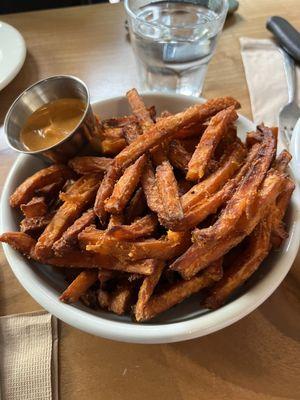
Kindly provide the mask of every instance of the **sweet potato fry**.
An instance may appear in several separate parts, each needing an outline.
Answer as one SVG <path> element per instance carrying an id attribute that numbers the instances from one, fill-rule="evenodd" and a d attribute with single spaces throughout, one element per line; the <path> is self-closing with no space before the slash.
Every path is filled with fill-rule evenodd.
<path id="1" fill-rule="evenodd" d="M 132 282 L 124 281 L 111 293 L 110 298 L 108 309 L 118 315 L 122 315 L 129 311 L 133 303 L 133 299 L 135 292 L 135 282 Z"/>
<path id="2" fill-rule="evenodd" d="M 113 163 L 107 171 L 98 189 L 96 197 L 94 206 L 94 210 L 95 214 L 99 217 L 100 222 L 104 225 L 106 221 L 107 213 L 105 210 L 105 200 L 109 198 L 113 192 L 114 186 L 121 174 L 121 170 L 116 168 Z"/>
<path id="3" fill-rule="evenodd" d="M 97 282 L 98 278 L 98 270 L 88 270 L 86 271 L 82 271 L 60 296 L 60 301 L 67 303 L 75 303 L 79 300 L 81 296 L 85 294 L 92 285 Z"/>
<path id="4" fill-rule="evenodd" d="M 108 155 L 113 155 L 117 154 L 126 147 L 127 144 L 125 139 L 123 138 L 104 138 L 100 143 L 100 150 L 103 154 Z"/>
<path id="5" fill-rule="evenodd" d="M 288 236 L 288 234 L 285 228 L 285 224 L 282 220 L 285 214 L 293 192 L 295 188 L 295 184 L 290 178 L 286 178 L 283 190 L 279 195 L 276 202 L 272 210 L 273 220 L 271 240 L 273 247 L 280 247 L 282 243 Z"/>
<path id="6" fill-rule="evenodd" d="M 204 175 L 209 161 L 212 157 L 217 146 L 221 139 L 226 133 L 228 129 L 230 124 L 234 122 L 237 118 L 237 114 L 233 106 L 221 111 L 212 118 L 207 128 L 203 134 L 197 147 L 188 165 L 188 172 L 186 176 L 188 180 L 196 180 L 201 179 Z"/>
<path id="7" fill-rule="evenodd" d="M 126 94 L 129 103 L 135 116 L 136 116 L 141 128 L 143 134 L 154 124 L 149 111 L 146 107 L 142 99 L 139 95 L 136 89 L 132 89 Z M 161 143 L 150 150 L 151 157 L 156 166 L 158 165 L 166 159 L 166 152 L 163 148 Z M 133 134 L 132 137 L 133 139 Z"/>
<path id="8" fill-rule="evenodd" d="M 164 209 L 157 185 L 154 172 L 152 166 L 149 161 L 145 168 L 141 178 L 141 182 L 142 186 L 145 196 L 147 204 L 150 210 L 160 215 L 164 215 Z"/>
<path id="9" fill-rule="evenodd" d="M 155 288 L 160 278 L 162 273 L 165 266 L 165 263 L 161 261 L 157 261 L 157 267 L 155 271 L 152 275 L 145 277 L 140 287 L 138 295 L 138 299 L 134 308 L 134 315 L 136 320 L 138 321 L 142 319 L 144 309 L 147 303 L 152 295 Z"/>
<path id="10" fill-rule="evenodd" d="M 121 262 L 110 255 L 108 256 L 99 255 L 77 250 L 71 250 L 62 257 L 53 256 L 43 260 L 39 259 L 34 251 L 35 249 L 36 241 L 30 236 L 21 232 L 8 232 L 0 235 L 0 241 L 8 244 L 28 258 L 51 265 L 58 267 L 96 269 L 103 268 L 109 270 L 118 271 L 142 275 L 152 275 L 156 269 L 157 261 L 153 259 L 146 259 L 133 262 Z"/>
<path id="11" fill-rule="evenodd" d="M 147 215 L 143 217 L 136 220 L 129 225 L 116 225 L 111 227 L 107 230 L 106 234 L 118 240 L 125 241 L 130 241 L 138 239 L 138 238 L 147 237 L 154 233 L 157 226 L 157 217 L 154 215 Z"/>
<path id="12" fill-rule="evenodd" d="M 107 231 L 111 229 L 116 226 L 122 225 L 124 221 L 124 216 L 122 214 L 116 215 L 112 214 L 110 217 L 110 219 L 107 227 Z"/>
<path id="13" fill-rule="evenodd" d="M 65 231 L 75 220 L 94 198 L 100 182 L 98 174 L 92 174 L 83 176 L 71 186 L 65 195 L 65 203 L 59 208 L 51 221 L 41 236 L 40 236 L 35 249 L 36 253 L 39 258 L 46 258 L 52 255 L 52 247 L 55 241 L 59 239 Z"/>
<path id="14" fill-rule="evenodd" d="M 78 234 L 82 231 L 88 226 L 92 224 L 95 218 L 94 210 L 90 209 L 84 213 L 63 233 L 62 237 L 53 244 L 53 249 L 57 255 L 63 256 L 70 248 L 74 248 L 76 246 L 78 239 Z"/>
<path id="15" fill-rule="evenodd" d="M 53 217 L 53 213 L 49 213 L 45 215 L 40 217 L 25 218 L 21 221 L 20 228 L 21 232 L 23 232 L 35 237 L 40 235 L 51 221 Z"/>
<path id="16" fill-rule="evenodd" d="M 99 231 L 95 229 L 87 229 L 79 234 L 79 240 L 81 247 L 89 251 L 104 255 L 108 255 L 112 254 L 120 260 L 135 261 L 150 258 L 154 258 L 164 260 L 172 259 L 185 251 L 190 244 L 190 234 L 187 232 L 177 232 L 160 239 L 147 239 L 142 241 L 132 242 L 119 241 L 106 235 L 104 231 Z"/>
<path id="17" fill-rule="evenodd" d="M 239 104 L 235 100 L 229 97 L 222 98 L 216 98 L 200 105 L 198 104 L 189 108 L 183 112 L 177 114 L 163 119 L 158 122 L 152 127 L 149 128 L 144 134 L 139 136 L 135 141 L 121 151 L 115 158 L 115 165 L 119 168 L 123 168 L 127 166 L 147 151 L 161 142 L 173 137 L 183 128 L 192 125 L 200 124 L 218 112 L 233 105 L 238 108 Z"/>
<path id="18" fill-rule="evenodd" d="M 173 140 L 170 144 L 169 146 L 168 157 L 172 166 L 177 168 L 186 174 L 186 173 L 188 169 L 188 165 L 192 155 L 190 154 L 178 140 Z"/>
<path id="19" fill-rule="evenodd" d="M 94 173 L 101 173 L 106 172 L 108 168 L 111 164 L 112 163 L 112 159 L 103 157 L 82 156 L 80 157 L 76 157 L 70 160 L 68 164 L 77 174 L 82 175 Z"/>
<path id="20" fill-rule="evenodd" d="M 105 211 L 109 212 L 113 214 L 118 214 L 123 211 L 135 190 L 138 184 L 144 168 L 146 161 L 146 155 L 143 155 L 133 164 L 126 169 L 121 177 L 115 185 L 112 194 L 110 198 L 106 200 L 105 205 Z"/>
<path id="21" fill-rule="evenodd" d="M 59 192 L 63 187 L 65 183 L 66 182 L 64 178 L 61 177 L 57 179 L 57 181 L 50 184 L 44 186 L 36 190 L 35 191 L 35 195 L 39 197 L 43 197 L 47 199 L 47 201 L 51 201 L 55 198 L 56 198 Z"/>
<path id="22" fill-rule="evenodd" d="M 222 259 L 220 259 L 211 264 L 209 267 L 200 274 L 187 281 L 183 280 L 175 283 L 161 293 L 156 294 L 151 297 L 140 311 L 139 313 L 135 313 L 135 317 L 137 321 L 146 321 L 167 310 L 194 294 L 199 292 L 200 290 L 211 286 L 222 277 Z"/>
<path id="23" fill-rule="evenodd" d="M 138 124 L 135 122 L 133 123 L 132 123 L 123 128 L 123 132 L 125 139 L 127 143 L 128 144 L 132 143 L 141 133 L 142 135 L 142 131 Z"/>
<path id="24" fill-rule="evenodd" d="M 216 170 L 213 174 L 203 181 L 193 186 L 186 194 L 181 197 L 181 201 L 184 212 L 185 212 L 190 208 L 194 206 L 199 204 L 199 202 L 207 196 L 209 196 L 215 192 L 230 178 L 231 178 L 241 165 L 245 157 L 245 151 L 243 147 L 237 142 L 233 150 L 227 154 L 222 163 L 219 169 Z M 247 160 L 249 166 L 252 162 L 254 157 Z"/>
<path id="25" fill-rule="evenodd" d="M 269 172 L 256 199 L 255 203 L 248 212 L 244 212 L 234 230 L 229 233 L 224 232 L 222 237 L 213 236 L 210 233 L 210 228 L 200 230 L 196 228 L 193 232 L 193 236 L 195 243 L 181 256 L 174 261 L 170 268 L 180 273 L 184 279 L 189 279 L 216 259 L 221 257 L 238 244 L 247 236 L 252 232 L 255 227 L 264 215 L 266 211 L 275 201 L 282 188 L 284 181 L 284 176 L 279 172 L 274 170 Z M 209 234 L 207 235 L 207 230 Z"/>
<path id="26" fill-rule="evenodd" d="M 62 257 L 57 257 L 55 256 L 45 259 L 45 263 L 51 265 L 58 267 L 87 268 L 87 269 L 94 268 L 103 268 L 109 270 L 140 274 L 141 275 L 149 275 L 154 272 L 156 267 L 155 260 L 151 259 L 147 259 L 139 260 L 131 262 L 125 261 L 120 261 L 112 256 L 110 255 L 93 254 L 89 252 L 80 251 L 76 250 L 71 250 L 66 254 Z M 35 260 L 40 261 L 36 257 Z"/>
<path id="27" fill-rule="evenodd" d="M 25 180 L 15 191 L 10 197 L 10 205 L 15 208 L 27 203 L 34 195 L 35 191 L 47 185 L 57 181 L 57 179 L 62 178 L 65 180 L 74 176 L 74 172 L 69 168 L 64 165 L 54 164 L 37 172 L 33 175 Z"/>
<path id="28" fill-rule="evenodd" d="M 33 258 L 34 250 L 34 249 L 36 242 L 32 237 L 25 233 L 19 232 L 7 232 L 0 235 L 0 242 L 8 244 L 13 248 L 28 258 Z"/>
<path id="29" fill-rule="evenodd" d="M 183 218 L 183 212 L 179 196 L 177 182 L 173 172 L 173 168 L 167 160 L 165 162 L 156 168 L 156 180 L 159 194 L 162 200 L 163 205 L 164 209 L 164 213 L 163 218 L 167 224 L 167 227 L 172 227 L 172 224 L 179 221 Z"/>
<path id="30" fill-rule="evenodd" d="M 288 165 L 292 158 L 291 154 L 286 150 L 283 150 L 276 159 L 273 164 L 273 167 L 278 170 L 284 172 L 285 172 L 288 166 Z"/>
<path id="31" fill-rule="evenodd" d="M 127 223 L 131 223 L 136 218 L 141 216 L 146 213 L 147 205 L 143 190 L 141 187 L 137 189 L 137 190 L 131 199 L 125 211 L 125 215 L 126 217 Z"/>
<path id="32" fill-rule="evenodd" d="M 24 204 L 21 205 L 21 210 L 26 218 L 39 217 L 44 216 L 47 212 L 49 210 L 44 197 L 33 197 L 28 203 Z"/>
<path id="33" fill-rule="evenodd" d="M 122 315 L 129 311 L 132 304 L 135 291 L 135 286 L 134 282 L 129 282 L 125 280 L 120 282 L 116 289 L 110 293 L 100 289 L 98 296 L 98 300 L 101 307 L 108 310 L 113 312 L 118 315 Z"/>
<path id="34" fill-rule="evenodd" d="M 143 132 L 144 132 L 150 127 L 153 125 L 153 121 L 148 110 L 147 109 L 143 101 L 139 95 L 136 89 L 132 89 L 126 93 L 126 96 L 131 107 L 134 115 L 136 116 L 142 128 Z"/>
<path id="35" fill-rule="evenodd" d="M 214 309 L 220 307 L 236 289 L 244 283 L 258 268 L 269 252 L 270 248 L 270 237 L 272 225 L 272 215 L 270 214 L 259 223 L 250 236 L 250 240 L 247 248 L 244 252 L 234 264 L 226 270 L 223 278 L 213 286 L 209 295 L 205 300 L 205 307 Z"/>

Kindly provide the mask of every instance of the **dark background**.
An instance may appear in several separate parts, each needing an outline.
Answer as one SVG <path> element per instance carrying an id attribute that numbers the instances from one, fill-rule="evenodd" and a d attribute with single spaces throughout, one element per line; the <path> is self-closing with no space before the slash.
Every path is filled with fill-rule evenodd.
<path id="1" fill-rule="evenodd" d="M 0 14 L 4 14 L 11 13 L 28 11 L 45 9 L 67 7 L 72 6 L 94 4 L 104 2 L 106 0 L 0 0 Z"/>

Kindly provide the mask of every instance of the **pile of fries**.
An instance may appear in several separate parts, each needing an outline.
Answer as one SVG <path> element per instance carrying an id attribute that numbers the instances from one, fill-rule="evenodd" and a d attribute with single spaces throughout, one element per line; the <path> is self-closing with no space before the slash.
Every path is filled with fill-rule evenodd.
<path id="1" fill-rule="evenodd" d="M 106 120 L 97 120 L 95 131 L 87 136 L 97 155 L 79 156 L 69 161 L 67 165 L 55 164 L 39 171 L 24 181 L 9 198 L 11 207 L 20 209 L 24 216 L 20 226 L 20 232 L 8 232 L 1 235 L 0 240 L 10 245 L 30 259 L 62 269 L 65 277 L 70 283 L 59 299 L 65 302 L 74 303 L 81 299 L 87 306 L 108 310 L 120 315 L 130 313 L 135 321 L 147 321 L 200 291 L 199 306 L 214 309 L 223 305 L 237 288 L 250 278 L 271 250 L 280 246 L 287 235 L 283 220 L 294 186 L 286 171 L 291 155 L 285 150 L 276 159 L 277 129 L 259 125 L 256 132 L 248 132 L 245 144 L 237 137 L 236 126 L 238 102 L 230 97 L 212 99 L 203 104 L 197 104 L 174 116 L 166 110 L 158 117 L 154 107 L 147 109 L 136 90 L 132 89 L 126 94 L 133 115 Z"/>

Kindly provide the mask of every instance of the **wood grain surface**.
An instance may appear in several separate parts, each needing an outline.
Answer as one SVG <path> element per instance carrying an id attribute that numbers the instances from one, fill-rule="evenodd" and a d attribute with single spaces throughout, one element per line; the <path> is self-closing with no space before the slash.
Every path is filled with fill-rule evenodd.
<path id="1" fill-rule="evenodd" d="M 203 399 L 208 400 L 299 399 L 300 387 L 300 300 L 299 296 L 300 260 L 299 256 L 285 280 L 272 296 L 252 314 L 235 324 L 221 331 L 203 338 L 170 345 L 138 345 L 118 343 L 92 336 L 60 323 L 59 366 L 60 370 L 60 400 L 98 399 L 109 400 L 190 400 Z M 125 17 L 122 5 L 112 5 L 108 4 L 1 16 L 1 20 L 11 24 L 21 31 L 26 41 L 28 52 L 24 66 L 13 82 L 0 92 L 0 126 L 11 102 L 25 88 L 39 79 L 56 74 L 73 74 L 83 79 L 89 86 L 93 100 L 122 94 L 130 88 L 137 85 L 134 59 L 124 28 Z M 241 0 L 239 12 L 228 19 L 215 55 L 209 67 L 204 92 L 205 97 L 232 95 L 242 103 L 242 113 L 251 118 L 249 98 L 240 53 L 238 38 L 242 36 L 265 38 L 271 36 L 265 29 L 265 21 L 269 15 L 282 15 L 300 30 L 300 13 L 299 0 Z M 0 255 L 0 314 L 4 315 L 35 310 L 40 308 L 19 284 L 9 268 L 1 248 Z M 0 190 L 16 155 L 3 144 L 4 139 L 0 136 Z"/>

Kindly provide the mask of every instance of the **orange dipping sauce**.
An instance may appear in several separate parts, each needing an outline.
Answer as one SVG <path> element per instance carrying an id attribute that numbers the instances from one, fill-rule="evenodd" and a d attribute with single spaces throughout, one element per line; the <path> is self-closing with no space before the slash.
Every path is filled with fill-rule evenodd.
<path id="1" fill-rule="evenodd" d="M 33 114 L 29 116 L 22 129 L 20 135 L 20 139 L 26 149 L 30 151 L 36 151 L 48 148 L 62 141 L 76 128 L 84 114 L 86 106 L 82 99 L 64 98 L 49 102 L 36 110 Z"/>

